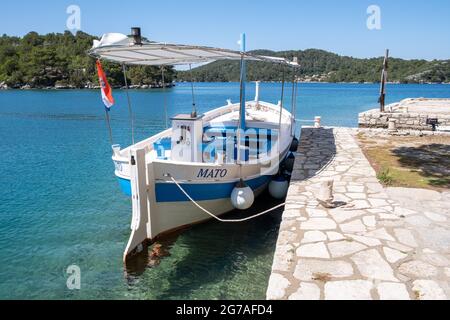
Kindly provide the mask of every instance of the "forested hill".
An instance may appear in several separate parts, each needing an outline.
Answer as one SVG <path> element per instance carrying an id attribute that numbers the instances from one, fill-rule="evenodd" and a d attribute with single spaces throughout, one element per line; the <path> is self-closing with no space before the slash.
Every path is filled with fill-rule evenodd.
<path id="1" fill-rule="evenodd" d="M 87 55 L 87 51 L 97 37 L 81 32 L 74 35 L 68 31 L 64 33 L 54 33 L 43 35 L 32 32 L 20 38 L 4 35 L 0 37 L 0 89 L 15 88 L 91 88 L 99 85 L 95 68 L 95 60 Z M 354 82 L 379 82 L 382 58 L 362 59 L 341 56 L 321 50 L 310 49 L 303 51 L 294 51 L 274 52 L 266 50 L 253 51 L 257 54 L 270 55 L 290 58 L 298 56 L 301 66 L 300 74 L 303 81 Z M 436 61 L 390 59 L 389 70 L 389 80 L 408 83 L 433 82 L 450 82 L 450 60 Z M 239 81 L 239 61 L 219 61 L 193 69 L 193 78 L 197 81 Z M 161 82 L 161 72 L 159 67 L 144 67 L 136 66 L 129 69 L 128 78 L 130 85 L 138 87 L 158 86 Z M 248 80 L 279 81 L 282 73 L 279 66 L 268 63 L 249 62 Z M 105 62 L 104 68 L 113 87 L 124 86 L 121 66 Z M 191 73 L 183 71 L 177 73 L 172 67 L 166 73 L 166 82 L 172 82 L 172 80 L 187 81 L 191 80 Z M 287 79 L 291 76 L 288 72 Z"/>
<path id="2" fill-rule="evenodd" d="M 343 56 L 317 49 L 309 49 L 302 51 L 290 51 L 276 52 L 265 50 L 251 51 L 255 54 L 275 56 L 291 59 L 296 56 L 301 64 L 300 75 L 303 81 L 350 82 L 379 82 L 380 80 L 383 58 L 361 59 Z M 408 60 L 389 58 L 389 81 L 405 83 L 432 83 L 450 82 L 450 60 L 440 61 Z M 218 61 L 193 69 L 193 76 L 196 81 L 239 81 L 239 62 L 233 61 Z M 248 80 L 253 81 L 257 80 L 266 81 L 280 81 L 283 73 L 280 66 L 259 62 L 248 62 Z M 178 72 L 178 79 L 189 81 L 190 77 L 190 72 Z M 292 75 L 286 74 L 288 78 Z"/>
<path id="3" fill-rule="evenodd" d="M 95 59 L 87 55 L 87 51 L 92 47 L 93 40 L 98 38 L 79 31 L 75 36 L 68 31 L 63 34 L 59 33 L 53 33 L 42 36 L 32 31 L 22 38 L 8 36 L 4 35 L 0 37 L 0 88 L 51 88 L 55 87 L 62 88 L 87 88 L 98 86 L 98 79 L 95 64 Z M 158 85 L 161 81 L 161 73 L 158 67 L 138 67 L 129 68 L 128 78 L 131 85 L 138 86 Z M 103 65 L 112 86 L 124 86 L 124 81 L 121 65 L 104 62 Z M 174 70 L 170 67 L 166 74 L 167 82 L 173 82 Z"/>

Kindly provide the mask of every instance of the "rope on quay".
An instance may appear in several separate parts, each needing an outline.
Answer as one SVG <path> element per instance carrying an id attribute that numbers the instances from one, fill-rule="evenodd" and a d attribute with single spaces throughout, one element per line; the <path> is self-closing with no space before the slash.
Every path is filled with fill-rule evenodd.
<path id="1" fill-rule="evenodd" d="M 287 202 L 282 203 L 272 208 L 262 212 L 243 219 L 232 219 L 228 220 L 222 219 L 201 206 L 194 200 L 192 198 L 183 188 L 170 174 L 166 174 L 166 176 L 170 178 L 188 199 L 198 208 L 213 218 L 220 222 L 227 223 L 239 223 L 251 220 L 269 213 L 275 210 L 288 204 Z"/>

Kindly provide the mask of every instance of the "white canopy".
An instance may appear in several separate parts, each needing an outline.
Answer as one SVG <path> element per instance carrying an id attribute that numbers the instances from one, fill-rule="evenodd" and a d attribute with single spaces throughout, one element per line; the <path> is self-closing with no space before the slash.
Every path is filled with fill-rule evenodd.
<path id="1" fill-rule="evenodd" d="M 258 61 L 263 61 L 287 65 L 293 67 L 299 67 L 297 63 L 289 61 L 283 58 L 275 57 L 262 56 L 230 50 L 200 46 L 180 45 L 152 42 L 144 42 L 138 45 L 134 44 L 133 39 L 125 35 L 116 33 L 104 34 L 100 41 L 95 40 L 93 48 L 89 52 L 90 55 L 98 58 L 129 65 L 148 65 L 152 66 L 165 65 L 177 65 L 203 63 L 219 60 L 240 60 L 243 55 L 245 60 Z"/>

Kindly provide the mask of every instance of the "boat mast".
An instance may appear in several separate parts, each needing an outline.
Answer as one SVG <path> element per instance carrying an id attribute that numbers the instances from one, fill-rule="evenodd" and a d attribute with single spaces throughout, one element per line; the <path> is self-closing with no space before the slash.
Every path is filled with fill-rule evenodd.
<path id="1" fill-rule="evenodd" d="M 246 75 L 246 65 L 245 61 L 244 56 L 246 49 L 246 38 L 245 33 L 242 33 L 240 38 L 241 54 L 240 77 L 240 102 L 239 117 L 239 121 L 237 133 L 237 164 L 241 165 L 242 141 L 242 134 L 245 130 L 246 117 L 245 104 L 245 99 L 246 93 L 245 95 Z M 240 168 L 240 176 L 242 179 L 241 168 Z"/>
<path id="2" fill-rule="evenodd" d="M 189 64 L 189 68 L 191 80 L 191 84 L 192 102 L 192 107 L 191 118 L 196 118 L 197 116 L 197 108 L 195 99 L 194 84 L 194 80 L 192 68 L 192 64 Z"/>
<path id="3" fill-rule="evenodd" d="M 245 128 L 246 118 L 245 120 L 246 115 L 245 108 L 246 86 L 246 63 L 244 57 L 244 55 L 246 51 L 246 37 L 245 33 L 242 33 L 241 35 L 240 42 L 241 50 L 240 83 L 240 110 L 239 125 L 239 129 L 243 130 L 247 129 Z"/>

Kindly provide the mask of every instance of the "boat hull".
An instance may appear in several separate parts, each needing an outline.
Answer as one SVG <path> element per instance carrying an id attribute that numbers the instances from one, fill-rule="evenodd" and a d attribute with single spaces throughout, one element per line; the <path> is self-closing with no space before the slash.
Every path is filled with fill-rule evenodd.
<path id="1" fill-rule="evenodd" d="M 188 200 L 189 201 L 159 202 L 152 208 L 154 209 L 151 215 L 151 219 L 158 222 L 159 232 L 149 241 L 151 242 L 175 231 L 193 225 L 211 220 L 212 218 Z M 219 217 L 234 210 L 234 209 L 229 196 L 225 198 L 219 198 L 210 200 L 196 201 L 201 207 L 209 211 Z M 253 190 L 256 198 L 265 191 L 270 181 L 270 177 L 267 177 L 266 182 Z"/>
<path id="2" fill-rule="evenodd" d="M 241 179 L 252 189 L 256 198 L 264 191 L 274 175 L 278 174 L 281 164 L 289 153 L 293 137 L 292 126 L 294 119 L 285 109 L 280 117 L 280 106 L 255 102 L 246 106 L 249 115 L 245 132 L 239 133 L 235 130 L 239 105 L 231 105 L 208 112 L 203 117 L 187 119 L 182 115 L 174 119 L 173 128 L 149 138 L 123 150 L 113 147 L 114 153 L 113 160 L 122 191 L 131 197 L 133 210 L 131 227 L 132 233 L 124 254 L 124 260 L 135 250 L 141 250 L 143 242 L 150 243 L 170 232 L 211 219 L 211 215 L 220 216 L 234 209 L 231 199 L 231 194 Z M 164 144 L 168 137 L 172 137 L 172 144 Z M 210 137 L 211 132 L 215 134 L 215 138 Z M 209 153 L 210 145 L 214 149 Z M 204 149 L 205 142 L 209 146 Z"/>

